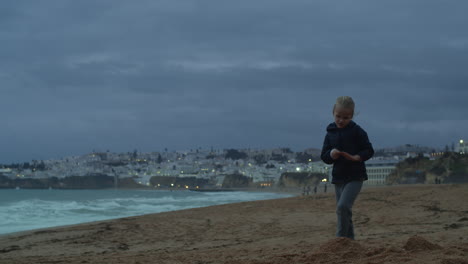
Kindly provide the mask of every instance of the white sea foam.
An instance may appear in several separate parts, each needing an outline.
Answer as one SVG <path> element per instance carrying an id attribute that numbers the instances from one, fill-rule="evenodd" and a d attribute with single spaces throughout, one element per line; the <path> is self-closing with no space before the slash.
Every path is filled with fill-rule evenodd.
<path id="1" fill-rule="evenodd" d="M 221 204 L 285 197 L 289 195 L 261 192 L 257 193 L 251 192 L 199 192 L 179 191 L 175 192 L 163 191 L 150 191 L 78 190 L 71 191 L 57 190 L 0 190 L 0 234 L 8 233 L 41 228 L 73 224 L 161 212 Z"/>

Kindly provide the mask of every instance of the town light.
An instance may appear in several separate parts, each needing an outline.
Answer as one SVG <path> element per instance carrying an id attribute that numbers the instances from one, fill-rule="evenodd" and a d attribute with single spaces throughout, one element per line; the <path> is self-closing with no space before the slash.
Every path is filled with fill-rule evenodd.
<path id="1" fill-rule="evenodd" d="M 326 179 L 322 179 L 322 182 L 327 182 L 327 179 L 325 178 Z"/>
<path id="2" fill-rule="evenodd" d="M 461 144 L 465 143 L 464 142 L 463 138 L 462 140 L 461 138 L 459 142 L 461 143 L 459 144 Z"/>
<path id="3" fill-rule="evenodd" d="M 297 171 L 299 172 L 301 169 L 300 167 L 297 167 L 296 170 Z"/>

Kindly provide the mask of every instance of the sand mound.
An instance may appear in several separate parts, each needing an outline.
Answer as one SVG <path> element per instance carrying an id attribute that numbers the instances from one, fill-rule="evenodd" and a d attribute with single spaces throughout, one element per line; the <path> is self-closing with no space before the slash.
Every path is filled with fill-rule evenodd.
<path id="1" fill-rule="evenodd" d="M 468 264 L 468 260 L 464 259 L 446 259 L 442 260 L 441 264 Z"/>
<path id="2" fill-rule="evenodd" d="M 403 248 L 408 251 L 427 251 L 438 250 L 442 249 L 442 247 L 436 244 L 430 242 L 423 238 L 419 236 L 411 236 L 407 241 Z"/>
<path id="3" fill-rule="evenodd" d="M 328 253 L 337 253 L 356 252 L 363 252 L 364 248 L 357 242 L 348 238 L 339 237 L 331 240 L 327 242 L 319 247 L 319 252 Z"/>
<path id="4" fill-rule="evenodd" d="M 328 241 L 320 246 L 314 250 L 312 254 L 300 259 L 299 263 L 307 264 L 312 263 L 339 263 L 344 260 L 350 261 L 358 259 L 365 257 L 365 248 L 355 241 L 348 238 L 335 238 Z"/>

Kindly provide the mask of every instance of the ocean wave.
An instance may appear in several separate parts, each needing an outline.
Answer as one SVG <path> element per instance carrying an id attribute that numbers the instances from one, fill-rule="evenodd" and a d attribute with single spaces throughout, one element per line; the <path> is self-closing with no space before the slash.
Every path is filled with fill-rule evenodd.
<path id="1" fill-rule="evenodd" d="M 283 195 L 268 193 L 238 192 L 219 192 L 215 193 L 199 192 L 138 191 L 72 191 L 40 192 L 32 190 L 21 190 L 21 192 L 0 193 L 0 200 L 2 195 L 9 195 L 0 206 L 0 217 L 2 221 L 0 225 L 0 234 L 34 229 L 73 224 L 154 213 L 186 209 L 191 208 L 238 202 L 286 197 Z M 21 194 L 15 199 L 15 194 Z"/>

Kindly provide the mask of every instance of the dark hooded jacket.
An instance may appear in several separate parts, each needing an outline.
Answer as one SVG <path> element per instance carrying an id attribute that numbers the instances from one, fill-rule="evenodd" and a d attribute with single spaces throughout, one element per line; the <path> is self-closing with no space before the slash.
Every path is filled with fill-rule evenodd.
<path id="1" fill-rule="evenodd" d="M 321 153 L 321 159 L 327 164 L 333 164 L 332 177 L 332 184 L 341 184 L 353 181 L 364 181 L 368 179 L 366 171 L 365 162 L 373 156 L 374 152 L 372 145 L 369 141 L 367 133 L 358 125 L 353 121 L 352 121 L 344 128 L 338 128 L 335 123 L 328 124 L 327 133 L 325 137 L 323 147 Z M 348 160 L 341 156 L 335 160 L 331 158 L 330 153 L 333 148 L 346 152 L 352 155 L 359 155 L 363 161 L 358 162 Z"/>

